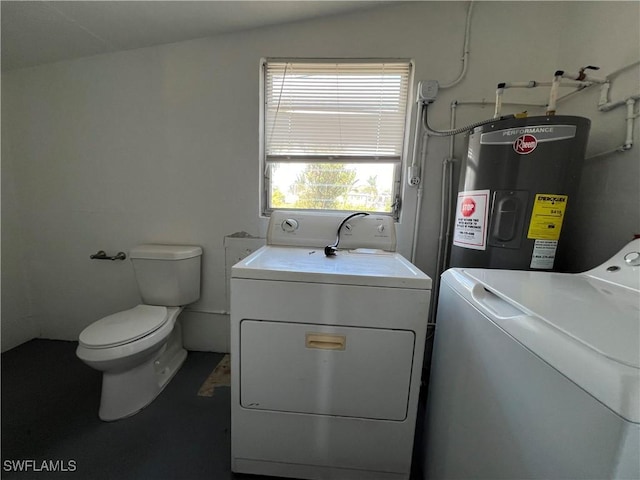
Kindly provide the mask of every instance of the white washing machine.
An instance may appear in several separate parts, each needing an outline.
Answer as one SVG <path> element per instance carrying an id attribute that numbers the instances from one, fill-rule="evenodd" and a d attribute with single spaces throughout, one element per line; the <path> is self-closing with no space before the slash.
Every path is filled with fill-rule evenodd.
<path id="1" fill-rule="evenodd" d="M 355 216 L 339 228 L 346 215 L 296 212 L 273 212 L 270 222 L 266 245 L 233 267 L 231 280 L 232 470 L 238 472 L 309 479 L 409 479 L 430 296 L 431 279 L 395 251 L 395 225 L 391 217 L 379 215 Z M 326 256 L 323 247 L 334 244 L 339 229 L 340 243 L 336 255 Z"/>
<path id="2" fill-rule="evenodd" d="M 603 265 L 582 274 L 570 274 L 453 268 L 443 274 L 439 301 L 427 412 L 424 469 L 429 479 L 483 478 L 589 479 L 640 478 L 640 239 L 635 239 Z"/>

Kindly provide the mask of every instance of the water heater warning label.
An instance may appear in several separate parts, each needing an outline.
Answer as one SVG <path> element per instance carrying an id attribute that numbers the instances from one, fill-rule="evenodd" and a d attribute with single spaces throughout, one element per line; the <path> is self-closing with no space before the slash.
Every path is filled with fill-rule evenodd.
<path id="1" fill-rule="evenodd" d="M 538 240 L 559 240 L 561 229 L 565 213 L 568 196 L 564 195 L 548 194 L 536 194 L 529 227 L 527 238 Z"/>
<path id="2" fill-rule="evenodd" d="M 552 269 L 554 264 L 556 250 L 558 241 L 553 240 L 535 240 L 531 259 L 530 268 L 535 269 Z"/>
<path id="3" fill-rule="evenodd" d="M 459 247 L 480 250 L 486 250 L 486 231 L 490 190 L 480 190 L 476 191 L 459 192 L 458 197 L 454 231 L 453 244 Z"/>

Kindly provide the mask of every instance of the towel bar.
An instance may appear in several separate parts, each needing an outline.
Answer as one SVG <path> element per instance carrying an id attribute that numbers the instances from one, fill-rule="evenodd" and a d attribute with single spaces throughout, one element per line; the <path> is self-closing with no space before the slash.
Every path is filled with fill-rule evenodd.
<path id="1" fill-rule="evenodd" d="M 115 256 L 108 256 L 105 251 L 101 250 L 98 251 L 98 252 L 92 255 L 90 255 L 90 259 L 107 260 L 124 260 L 126 259 L 126 255 L 123 251 L 118 252 Z"/>

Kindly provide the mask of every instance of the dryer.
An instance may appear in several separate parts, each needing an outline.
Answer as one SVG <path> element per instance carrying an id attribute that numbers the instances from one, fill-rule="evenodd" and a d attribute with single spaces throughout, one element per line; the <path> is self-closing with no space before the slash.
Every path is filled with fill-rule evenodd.
<path id="1" fill-rule="evenodd" d="M 267 244 L 234 266 L 231 279 L 232 471 L 237 472 L 309 479 L 352 479 L 356 478 L 409 479 L 430 296 L 431 279 L 395 251 L 395 226 L 392 217 L 376 215 L 354 217 L 340 229 L 340 248 L 335 256 L 325 256 L 324 247 L 334 243 L 344 215 L 281 211 L 272 213 L 267 238 Z"/>
<path id="2" fill-rule="evenodd" d="M 635 239 L 608 261 L 593 270 L 579 274 L 453 268 L 443 274 L 440 293 L 428 398 L 424 469 L 429 479 L 490 478 L 545 478 L 640 478 L 640 239 Z"/>

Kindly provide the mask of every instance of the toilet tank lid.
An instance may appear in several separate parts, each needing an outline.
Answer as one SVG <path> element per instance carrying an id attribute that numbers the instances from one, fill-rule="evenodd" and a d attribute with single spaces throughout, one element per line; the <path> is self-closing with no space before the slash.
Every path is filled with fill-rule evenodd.
<path id="1" fill-rule="evenodd" d="M 176 245 L 145 244 L 134 247 L 129 254 L 130 258 L 135 259 L 175 260 L 181 260 L 203 255 L 202 254 L 202 248 L 198 246 Z"/>

